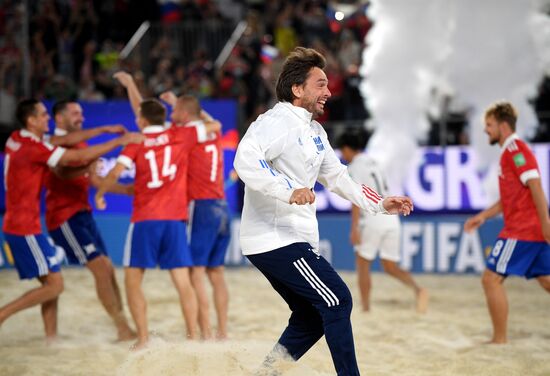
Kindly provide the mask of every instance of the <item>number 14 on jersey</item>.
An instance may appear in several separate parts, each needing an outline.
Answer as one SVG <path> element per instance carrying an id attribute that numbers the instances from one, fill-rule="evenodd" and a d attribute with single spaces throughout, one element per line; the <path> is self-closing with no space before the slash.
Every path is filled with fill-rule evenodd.
<path id="1" fill-rule="evenodd" d="M 152 189 L 161 187 L 163 184 L 163 178 L 167 178 L 171 181 L 175 179 L 177 170 L 177 165 L 172 163 L 171 158 L 172 150 L 171 146 L 166 146 L 164 149 L 164 157 L 162 167 L 161 176 L 159 176 L 159 169 L 157 163 L 156 154 L 155 150 L 150 150 L 143 156 L 149 161 L 149 165 L 151 172 L 151 181 L 147 182 L 147 187 Z"/>

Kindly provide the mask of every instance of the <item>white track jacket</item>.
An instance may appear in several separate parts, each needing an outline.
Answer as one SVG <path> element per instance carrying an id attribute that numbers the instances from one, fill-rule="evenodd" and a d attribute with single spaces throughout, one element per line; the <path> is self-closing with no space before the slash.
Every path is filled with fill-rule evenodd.
<path id="1" fill-rule="evenodd" d="M 373 214 L 383 212 L 382 199 L 373 189 L 352 180 L 345 165 L 340 162 L 329 143 L 326 132 L 317 121 L 312 120 L 312 114 L 303 108 L 294 106 L 286 102 L 279 102 L 272 109 L 261 115 L 250 126 L 237 149 L 234 166 L 240 178 L 245 184 L 245 192 L 240 231 L 240 243 L 244 255 L 263 253 L 297 242 L 306 242 L 318 250 L 319 239 L 318 226 L 316 215 L 316 205 L 290 205 L 289 201 L 293 190 L 306 187 L 312 189 L 317 180 L 328 189 Z"/>

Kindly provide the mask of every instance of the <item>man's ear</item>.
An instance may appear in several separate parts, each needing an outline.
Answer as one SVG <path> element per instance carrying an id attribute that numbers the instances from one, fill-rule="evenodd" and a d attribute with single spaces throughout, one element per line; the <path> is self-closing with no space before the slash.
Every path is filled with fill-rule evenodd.
<path id="1" fill-rule="evenodd" d="M 37 119 L 38 118 L 34 115 L 30 115 L 27 119 L 27 127 L 24 127 L 27 129 L 36 125 Z"/>
<path id="2" fill-rule="evenodd" d="M 292 92 L 295 98 L 300 99 L 303 94 L 303 85 L 294 84 L 292 87 Z"/>

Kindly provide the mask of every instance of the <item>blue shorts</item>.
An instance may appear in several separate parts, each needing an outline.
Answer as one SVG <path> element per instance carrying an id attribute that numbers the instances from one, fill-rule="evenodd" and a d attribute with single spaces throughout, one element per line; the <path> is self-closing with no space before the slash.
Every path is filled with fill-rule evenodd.
<path id="1" fill-rule="evenodd" d="M 63 248 L 67 257 L 69 264 L 78 264 L 83 265 L 101 255 L 107 255 L 106 247 L 97 227 L 92 215 L 90 211 L 81 211 L 72 216 L 57 229 L 49 231 L 50 236 L 54 239 L 55 244 Z"/>
<path id="2" fill-rule="evenodd" d="M 193 259 L 194 265 L 198 266 L 215 267 L 223 265 L 230 238 L 230 217 L 226 200 L 197 200 L 194 201 L 190 225 L 191 229 L 190 234 L 190 246 Z"/>
<path id="3" fill-rule="evenodd" d="M 172 220 L 153 220 L 149 221 L 142 221 L 130 224 L 128 231 L 124 250 L 123 263 L 124 267 L 149 268 L 154 268 L 158 265 L 162 269 L 172 269 L 182 267 L 189 267 L 193 265 L 190 251 L 187 244 L 186 223 L 182 221 Z"/>
<path id="4" fill-rule="evenodd" d="M 61 262 L 63 261 L 64 255 L 61 249 L 56 249 L 47 239 L 43 234 L 38 234 L 22 236 L 3 233 L 8 246 L 7 248 L 8 258 L 12 258 L 19 275 L 20 279 L 32 279 L 38 277 L 47 275 L 51 272 L 59 272 Z"/>
<path id="5" fill-rule="evenodd" d="M 486 263 L 487 268 L 503 276 L 514 275 L 522 276 L 528 279 L 546 275 L 550 275 L 550 245 L 545 242 L 534 242 L 511 239 L 498 238 L 490 254 L 487 256 Z"/>

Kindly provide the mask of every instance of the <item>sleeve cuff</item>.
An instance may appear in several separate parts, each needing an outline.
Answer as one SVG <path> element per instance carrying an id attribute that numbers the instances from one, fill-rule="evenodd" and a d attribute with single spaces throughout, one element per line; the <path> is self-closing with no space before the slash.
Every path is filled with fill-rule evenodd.
<path id="1" fill-rule="evenodd" d="M 116 161 L 121 164 L 125 166 L 127 169 L 131 169 L 133 166 L 133 160 L 128 157 L 124 155 L 119 155 Z"/>
<path id="2" fill-rule="evenodd" d="M 56 167 L 59 161 L 63 155 L 66 151 L 66 149 L 62 147 L 57 147 L 50 156 L 48 160 L 47 161 L 47 165 L 52 168 Z"/>
<path id="3" fill-rule="evenodd" d="M 539 170 L 533 169 L 523 172 L 520 176 L 520 179 L 523 185 L 526 185 L 527 181 L 533 179 L 540 178 L 540 175 L 538 171 Z"/>
<path id="4" fill-rule="evenodd" d="M 281 189 L 276 192 L 275 195 L 279 200 L 285 202 L 285 203 L 289 203 L 291 197 L 294 190 L 289 188 L 287 189 Z"/>
<path id="5" fill-rule="evenodd" d="M 382 214 L 389 214 L 389 212 L 385 209 L 383 205 L 384 199 L 381 199 L 378 203 L 378 208 L 380 209 L 379 213 Z"/>

